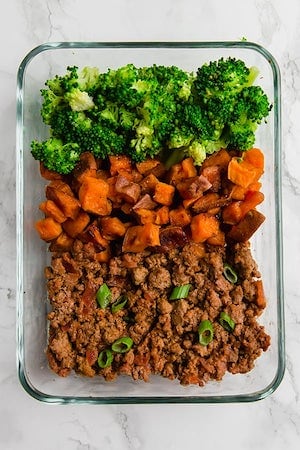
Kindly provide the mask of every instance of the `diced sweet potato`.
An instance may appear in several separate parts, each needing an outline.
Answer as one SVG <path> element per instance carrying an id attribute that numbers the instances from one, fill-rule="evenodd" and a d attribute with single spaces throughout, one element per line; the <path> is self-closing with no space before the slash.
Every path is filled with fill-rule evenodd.
<path id="1" fill-rule="evenodd" d="M 257 280 L 255 281 L 256 293 L 256 303 L 259 308 L 264 309 L 266 306 L 266 299 L 262 280 Z"/>
<path id="2" fill-rule="evenodd" d="M 243 159 L 258 169 L 260 169 L 261 173 L 263 173 L 264 167 L 264 155 L 262 151 L 260 149 L 256 148 L 252 148 L 246 151 L 245 151 L 243 155 Z"/>
<path id="3" fill-rule="evenodd" d="M 78 200 L 74 196 L 71 190 L 67 184 L 68 187 L 72 193 L 72 195 L 68 194 L 69 190 L 62 185 L 58 186 L 54 185 L 54 182 L 51 182 L 46 188 L 46 196 L 48 200 L 52 200 L 61 210 L 66 217 L 75 219 L 80 211 L 80 204 Z"/>
<path id="4" fill-rule="evenodd" d="M 160 225 L 165 225 L 169 223 L 169 207 L 167 206 L 162 206 L 155 211 L 156 215 L 155 220 L 155 224 Z"/>
<path id="5" fill-rule="evenodd" d="M 158 203 L 166 206 L 170 206 L 172 203 L 175 191 L 175 187 L 166 183 L 160 182 L 158 182 L 155 186 L 153 199 Z"/>
<path id="6" fill-rule="evenodd" d="M 199 175 L 201 176 L 197 176 L 179 181 L 176 185 L 176 188 L 183 199 L 189 199 L 201 196 L 204 192 L 210 189 L 212 185 L 211 184 L 203 175 Z"/>
<path id="7" fill-rule="evenodd" d="M 108 183 L 104 180 L 97 178 L 90 177 L 86 177 L 80 187 L 79 192 L 79 198 L 82 209 L 89 213 L 90 213 L 102 216 L 109 215 L 112 209 L 111 204 L 107 197 L 109 191 L 109 187 Z"/>
<path id="8" fill-rule="evenodd" d="M 39 220 L 35 223 L 35 227 L 41 239 L 47 242 L 51 241 L 56 238 L 62 233 L 62 229 L 61 225 L 52 218 L 51 217 L 47 217 Z"/>
<path id="9" fill-rule="evenodd" d="M 111 252 L 109 247 L 104 250 L 96 253 L 95 258 L 98 262 L 102 262 L 105 263 L 109 262 L 111 256 Z"/>
<path id="10" fill-rule="evenodd" d="M 68 251 L 71 249 L 74 241 L 75 240 L 68 235 L 68 234 L 63 231 L 56 239 L 52 241 L 49 247 L 50 252 Z"/>
<path id="11" fill-rule="evenodd" d="M 105 249 L 109 246 L 109 244 L 108 240 L 103 237 L 100 231 L 97 221 L 93 221 L 78 237 L 80 239 L 85 243 L 92 243 L 95 247 L 97 252 L 103 251 Z"/>
<path id="12" fill-rule="evenodd" d="M 121 220 L 116 217 L 105 217 L 100 220 L 102 234 L 105 239 L 112 240 L 116 239 L 124 235 L 126 231 L 126 229 L 124 225 Z"/>
<path id="13" fill-rule="evenodd" d="M 143 208 L 138 208 L 134 210 L 136 218 L 137 218 L 139 224 L 144 225 L 142 224 L 151 223 L 156 223 L 156 213 L 155 211 Z"/>
<path id="14" fill-rule="evenodd" d="M 127 202 L 133 204 L 135 204 L 138 200 L 140 195 L 141 189 L 140 185 L 131 181 L 130 182 L 127 178 L 122 175 L 118 175 L 116 181 L 115 186 L 115 190 L 117 194 Z"/>
<path id="15" fill-rule="evenodd" d="M 136 167 L 139 173 L 145 176 L 146 176 L 150 173 L 159 165 L 160 165 L 160 161 L 150 158 L 149 158 L 144 161 L 137 163 L 136 162 Z"/>
<path id="16" fill-rule="evenodd" d="M 122 249 L 123 252 L 140 252 L 144 250 L 148 247 L 160 245 L 159 232 L 159 226 L 151 223 L 148 223 L 144 225 L 140 225 L 129 227 L 126 232 L 123 242 Z"/>
<path id="17" fill-rule="evenodd" d="M 217 234 L 209 238 L 208 238 L 206 242 L 211 245 L 220 246 L 224 246 L 225 244 L 225 234 L 223 231 L 219 230 Z"/>
<path id="18" fill-rule="evenodd" d="M 130 173 L 132 170 L 132 166 L 131 159 L 125 155 L 111 155 L 109 156 L 110 168 L 110 174 L 113 176 L 124 173 L 125 172 Z"/>
<path id="19" fill-rule="evenodd" d="M 230 230 L 227 234 L 228 238 L 238 242 L 244 242 L 248 241 L 265 220 L 265 216 L 257 210 L 250 210 L 245 216 L 238 224 L 232 226 Z"/>
<path id="20" fill-rule="evenodd" d="M 170 209 L 169 215 L 170 223 L 171 225 L 184 227 L 190 224 L 191 220 L 191 217 L 187 210 L 182 206 L 179 206 L 178 208 L 171 210 Z"/>
<path id="21" fill-rule="evenodd" d="M 97 163 L 94 156 L 91 152 L 85 152 L 80 155 L 80 159 L 78 163 L 76 165 L 74 169 L 73 174 L 74 178 L 80 183 L 82 183 L 86 177 L 94 177 L 95 179 L 97 172 Z"/>
<path id="22" fill-rule="evenodd" d="M 205 159 L 201 167 L 203 169 L 210 166 L 219 166 L 224 170 L 226 170 L 231 158 L 231 157 L 227 150 L 226 149 L 222 149 L 217 152 L 214 153 Z"/>
<path id="23" fill-rule="evenodd" d="M 187 158 L 186 158 L 181 161 L 182 171 L 183 174 L 185 178 L 189 178 L 197 176 L 197 170 L 194 164 L 194 162 L 193 158 L 189 157 Z"/>
<path id="24" fill-rule="evenodd" d="M 62 174 L 60 174 L 45 167 L 45 166 L 41 161 L 40 163 L 40 173 L 43 178 L 50 181 L 53 180 L 58 180 L 63 178 Z"/>
<path id="25" fill-rule="evenodd" d="M 199 213 L 206 212 L 210 210 L 218 207 L 222 207 L 230 203 L 231 202 L 230 198 L 225 197 L 221 197 L 216 193 L 210 193 L 210 192 L 200 197 L 191 207 L 194 213 Z"/>
<path id="26" fill-rule="evenodd" d="M 160 244 L 163 251 L 168 251 L 175 248 L 182 247 L 186 244 L 187 244 L 189 240 L 187 234 L 183 228 L 179 226 L 169 226 L 162 228 L 160 232 Z"/>
<path id="27" fill-rule="evenodd" d="M 260 168 L 258 168 L 251 164 L 248 160 L 241 158 L 233 157 L 228 165 L 228 179 L 234 183 L 247 189 L 249 185 L 259 180 L 263 172 Z"/>
<path id="28" fill-rule="evenodd" d="M 47 188 L 54 188 L 59 190 L 73 197 L 75 196 L 69 184 L 64 181 L 60 179 L 55 179 L 50 182 L 46 189 L 46 195 L 47 193 Z"/>
<path id="29" fill-rule="evenodd" d="M 154 202 L 149 194 L 146 194 L 142 196 L 138 201 L 132 208 L 133 210 L 141 208 L 149 209 L 150 210 L 154 209 L 157 205 L 158 204 Z"/>
<path id="30" fill-rule="evenodd" d="M 40 202 L 39 209 L 48 217 L 52 217 L 56 222 L 61 223 L 62 223 L 67 220 L 67 218 L 62 211 L 56 204 L 56 203 L 51 200 L 47 200 L 41 203 Z"/>
<path id="31" fill-rule="evenodd" d="M 222 172 L 221 166 L 215 165 L 210 166 L 204 167 L 201 173 L 208 181 L 211 185 L 210 189 L 214 192 L 218 192 L 220 190 L 221 186 L 221 179 L 222 181 L 221 174 L 221 170 Z"/>
<path id="32" fill-rule="evenodd" d="M 192 240 L 199 243 L 205 242 L 207 239 L 213 237 L 217 235 L 219 231 L 219 222 L 215 216 L 211 216 L 205 213 L 201 213 L 192 217 L 190 228 L 191 228 Z"/>
<path id="33" fill-rule="evenodd" d="M 156 185 L 159 181 L 157 177 L 153 174 L 151 173 L 148 175 L 141 181 L 140 185 L 143 193 L 153 193 Z"/>
<path id="34" fill-rule="evenodd" d="M 89 214 L 82 210 L 80 210 L 80 211 L 75 219 L 69 219 L 64 222 L 63 227 L 64 231 L 71 237 L 74 238 L 78 235 L 86 228 L 90 221 L 90 218 Z"/>

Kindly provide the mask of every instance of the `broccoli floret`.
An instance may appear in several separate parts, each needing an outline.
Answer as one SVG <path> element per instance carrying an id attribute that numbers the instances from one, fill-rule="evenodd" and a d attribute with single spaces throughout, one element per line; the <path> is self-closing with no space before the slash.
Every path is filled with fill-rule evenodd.
<path id="1" fill-rule="evenodd" d="M 79 146 L 74 143 L 69 143 L 65 144 L 59 139 L 55 138 L 51 138 L 47 140 L 42 142 L 34 141 L 31 144 L 31 152 L 34 158 L 44 163 L 45 166 L 49 169 L 63 174 L 67 174 L 73 170 L 76 164 L 79 160 L 80 152 Z"/>
<path id="2" fill-rule="evenodd" d="M 221 141 L 225 147 L 232 147 L 241 150 L 246 150 L 253 146 L 255 139 L 255 132 L 259 123 L 267 117 L 271 108 L 267 96 L 259 86 L 252 86 L 258 74 L 257 68 L 253 67 L 248 68 L 243 61 L 230 57 L 226 59 L 222 58 L 204 65 L 198 69 L 194 85 L 193 93 L 201 109 L 204 110 L 213 130 L 212 136 L 206 135 L 207 141 Z"/>
<path id="3" fill-rule="evenodd" d="M 78 88 L 73 88 L 71 91 L 66 93 L 65 98 L 68 103 L 73 111 L 83 111 L 91 109 L 95 106 L 93 100 L 86 91 L 82 91 Z"/>

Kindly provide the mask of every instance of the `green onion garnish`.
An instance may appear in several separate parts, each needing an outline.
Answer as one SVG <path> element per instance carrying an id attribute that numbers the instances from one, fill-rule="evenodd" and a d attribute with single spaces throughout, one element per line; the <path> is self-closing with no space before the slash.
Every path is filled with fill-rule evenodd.
<path id="1" fill-rule="evenodd" d="M 113 343 L 111 347 L 114 352 L 119 353 L 125 353 L 129 351 L 133 344 L 133 340 L 129 337 L 125 336 L 118 339 Z"/>
<path id="2" fill-rule="evenodd" d="M 203 320 L 200 324 L 198 328 L 199 342 L 202 345 L 208 345 L 213 339 L 214 333 L 212 323 L 208 320 Z"/>
<path id="3" fill-rule="evenodd" d="M 125 295 L 121 296 L 113 303 L 111 307 L 112 313 L 115 313 L 120 310 L 123 309 L 126 304 L 128 300 L 128 299 Z"/>
<path id="4" fill-rule="evenodd" d="M 237 282 L 238 278 L 236 273 L 232 267 L 229 264 L 225 263 L 223 273 L 226 279 L 230 282 L 234 284 Z"/>
<path id="5" fill-rule="evenodd" d="M 99 305 L 102 309 L 105 309 L 108 305 L 110 303 L 111 297 L 111 292 L 107 285 L 104 283 L 105 284 L 101 285 L 96 294 L 97 301 Z"/>
<path id="6" fill-rule="evenodd" d="M 98 357 L 98 360 L 97 360 L 99 368 L 104 368 L 108 367 L 112 364 L 113 358 L 113 354 L 111 350 L 107 349 L 102 351 L 101 351 Z"/>
<path id="7" fill-rule="evenodd" d="M 187 284 L 187 285 L 178 286 L 173 289 L 170 295 L 169 300 L 173 300 L 182 299 L 187 297 L 190 289 L 191 288 L 191 284 Z"/>
<path id="8" fill-rule="evenodd" d="M 233 331 L 235 327 L 235 323 L 233 319 L 226 313 L 225 312 L 221 312 L 220 315 L 219 322 L 225 330 L 231 332 Z"/>

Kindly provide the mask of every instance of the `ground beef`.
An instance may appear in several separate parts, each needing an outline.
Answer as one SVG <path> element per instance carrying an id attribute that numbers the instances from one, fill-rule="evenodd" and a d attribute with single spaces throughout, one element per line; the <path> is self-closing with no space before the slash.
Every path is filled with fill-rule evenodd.
<path id="1" fill-rule="evenodd" d="M 270 346 L 270 338 L 257 320 L 263 309 L 263 302 L 257 300 L 258 294 L 257 283 L 260 276 L 248 244 L 235 243 L 222 247 L 193 243 L 163 253 L 146 251 L 135 254 L 122 254 L 112 257 L 109 263 L 101 263 L 96 261 L 92 252 L 79 240 L 74 243 L 71 251 L 63 253 L 53 253 L 51 265 L 45 271 L 51 308 L 48 317 L 50 327 L 47 354 L 50 367 L 59 375 L 66 376 L 72 371 L 88 376 L 100 375 L 110 382 L 122 374 L 147 381 L 152 374 L 158 374 L 171 380 L 178 379 L 182 385 L 197 384 L 202 386 L 210 380 L 221 380 L 226 372 L 245 373 L 252 369 L 256 359 Z M 131 337 L 134 346 L 126 353 L 116 353 L 111 366 L 99 369 L 97 359 L 100 352 L 110 348 L 114 341 L 123 336 Z M 214 339 L 205 347 L 199 343 L 198 328 L 201 321 L 207 319 L 211 321 L 214 331 Z M 110 287 L 112 294 L 109 307 L 101 309 L 96 302 L 96 292 L 104 282 Z M 173 288 L 184 284 L 192 285 L 187 298 L 170 301 L 169 297 Z M 223 310 L 236 322 L 234 330 L 229 332 L 220 325 L 219 318 Z M 223 274 L 225 263 L 230 263 L 237 271 L 238 281 L 234 284 L 228 281 Z M 110 306 L 121 296 L 126 296 L 127 302 L 124 307 L 113 313 Z"/>

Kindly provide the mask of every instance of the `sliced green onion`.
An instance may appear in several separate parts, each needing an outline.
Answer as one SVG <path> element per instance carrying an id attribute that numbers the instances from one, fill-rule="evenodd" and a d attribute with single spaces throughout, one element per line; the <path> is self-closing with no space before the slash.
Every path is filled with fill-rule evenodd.
<path id="1" fill-rule="evenodd" d="M 129 337 L 125 336 L 118 339 L 113 343 L 111 347 L 114 352 L 119 353 L 125 353 L 129 351 L 133 344 L 133 340 Z"/>
<path id="2" fill-rule="evenodd" d="M 98 357 L 98 360 L 97 360 L 99 368 L 104 368 L 108 367 L 112 364 L 113 358 L 113 354 L 111 350 L 107 349 L 106 349 L 102 351 L 101 351 Z"/>
<path id="3" fill-rule="evenodd" d="M 111 307 L 112 313 L 115 313 L 120 310 L 123 309 L 126 304 L 128 300 L 128 299 L 125 295 L 121 296 L 113 303 Z"/>
<path id="4" fill-rule="evenodd" d="M 200 324 L 198 328 L 199 342 L 202 345 L 208 345 L 213 339 L 214 333 L 212 323 L 208 320 L 203 320 Z"/>
<path id="5" fill-rule="evenodd" d="M 178 286 L 173 289 L 169 298 L 169 300 L 173 300 L 182 299 L 187 297 L 190 289 L 191 288 L 191 284 L 187 284 L 187 285 Z"/>
<path id="6" fill-rule="evenodd" d="M 237 282 L 238 278 L 236 273 L 232 267 L 229 264 L 225 263 L 224 265 L 224 269 L 223 273 L 226 279 L 230 282 L 234 284 Z"/>
<path id="7" fill-rule="evenodd" d="M 102 309 L 104 309 L 109 305 L 111 298 L 111 292 L 107 285 L 105 283 L 101 285 L 96 294 L 97 301 L 99 305 Z"/>
<path id="8" fill-rule="evenodd" d="M 235 323 L 233 319 L 226 313 L 225 312 L 221 312 L 220 315 L 219 322 L 225 330 L 231 332 L 233 331 L 235 327 Z"/>

